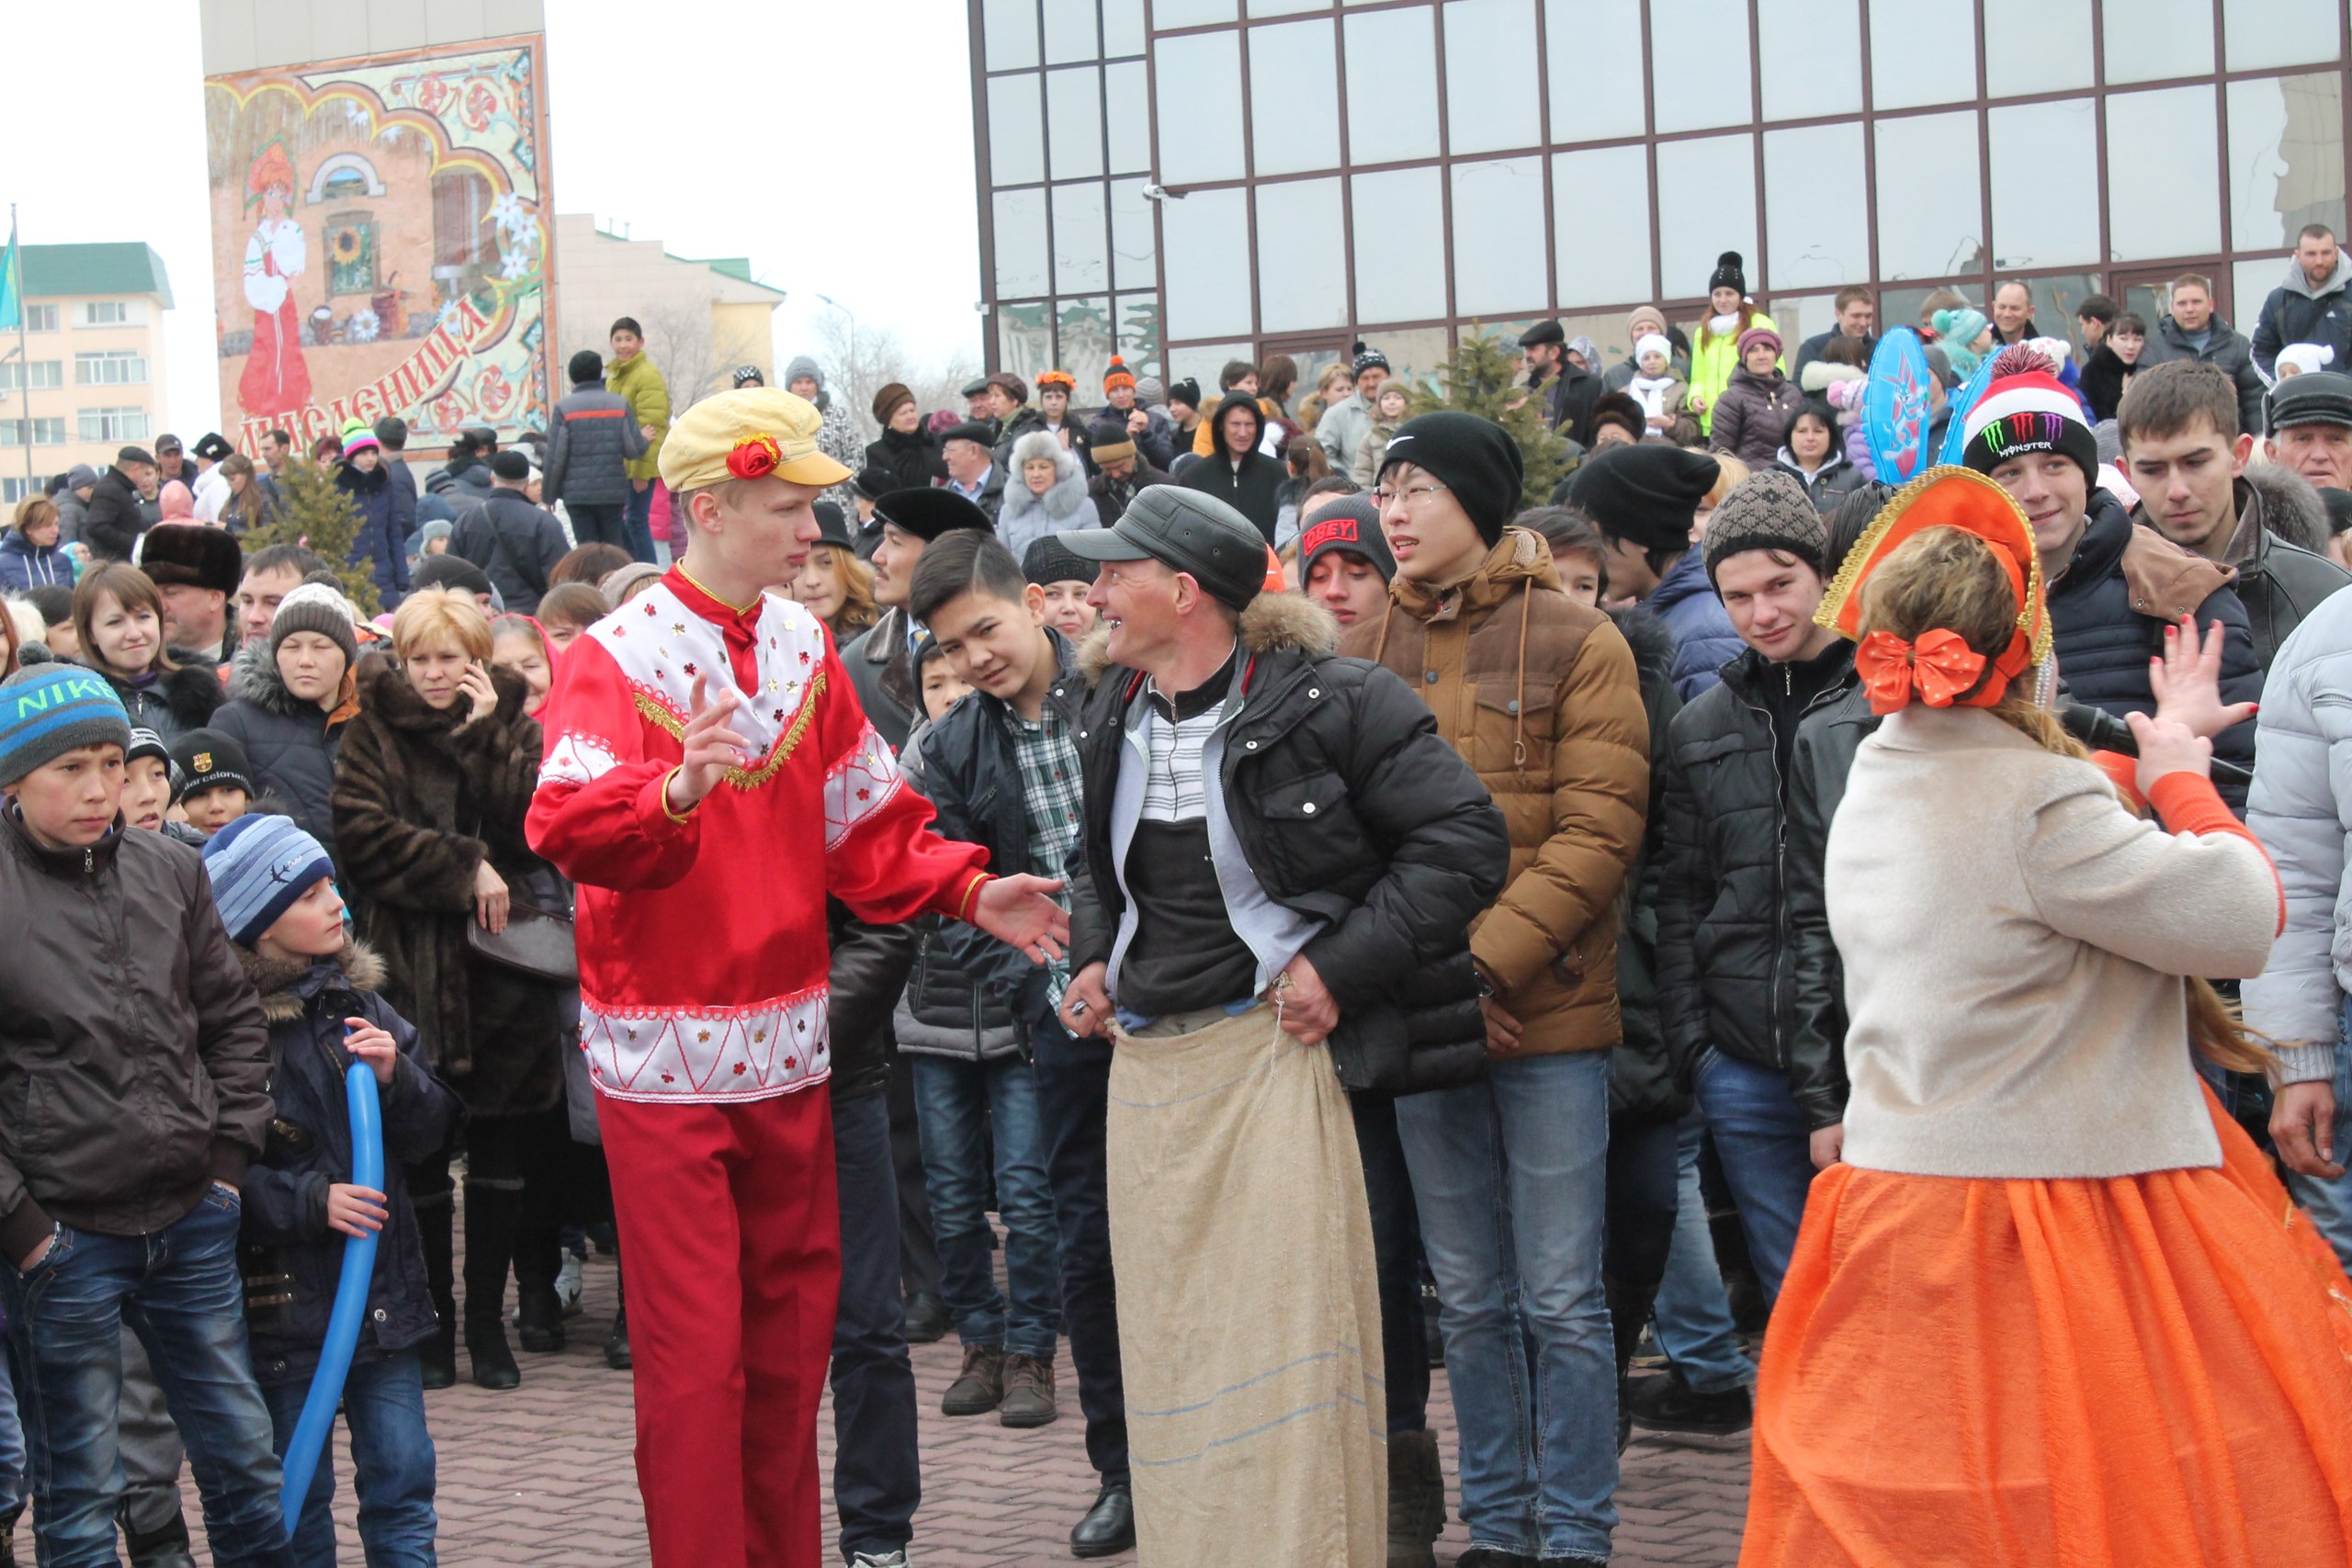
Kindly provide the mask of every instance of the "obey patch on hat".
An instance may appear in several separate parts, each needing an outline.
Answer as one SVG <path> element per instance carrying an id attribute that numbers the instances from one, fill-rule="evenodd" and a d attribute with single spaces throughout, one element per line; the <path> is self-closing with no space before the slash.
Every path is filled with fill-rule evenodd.
<path id="1" fill-rule="evenodd" d="M 1357 522 L 1353 517 L 1330 517 L 1314 524 L 1299 536 L 1299 554 L 1302 559 L 1328 545 L 1361 545 L 1362 536 Z"/>

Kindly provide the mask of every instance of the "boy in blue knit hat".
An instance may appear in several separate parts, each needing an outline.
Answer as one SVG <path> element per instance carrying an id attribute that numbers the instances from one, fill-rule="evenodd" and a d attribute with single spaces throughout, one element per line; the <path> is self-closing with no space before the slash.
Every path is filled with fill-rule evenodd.
<path id="1" fill-rule="evenodd" d="M 0 906 L 9 912 L 9 962 L 0 965 L 0 1105 L 19 1109 L 0 1119 L 0 1252 L 13 1268 L 0 1268 L 28 1452 L 38 1552 L 43 1562 L 113 1561 L 123 1325 L 143 1344 L 198 1476 L 213 1562 L 225 1566 L 288 1563 L 270 1423 L 249 1362 L 237 1261 L 240 1189 L 271 1118 L 266 1028 L 195 854 L 154 833 L 127 831 L 119 811 L 131 727 L 110 684 L 79 666 L 51 664 L 22 671 L 0 687 Z"/>
<path id="2" fill-rule="evenodd" d="M 379 1236 L 366 1313 L 342 1397 L 360 1503 L 360 1537 L 368 1562 L 425 1563 L 434 1561 L 435 1454 L 425 1423 L 419 1346 L 437 1331 L 418 1230 L 401 1172 L 444 1145 L 458 1111 L 455 1094 L 424 1066 L 414 1030 L 375 992 L 384 971 L 374 953 L 349 939 L 328 854 L 317 840 L 284 816 L 254 814 L 232 819 L 208 842 L 202 856 L 225 924 L 268 1023 L 276 1112 L 263 1154 L 248 1171 L 242 1229 L 253 1362 L 283 1456 L 316 1371 L 335 1296 L 345 1237 Z M 386 1173 L 382 1190 L 355 1184 L 345 1076 L 352 1061 L 367 1063 L 379 1086 Z M 334 1568 L 332 1457 L 322 1455 L 290 1541 L 291 1560 L 303 1568 Z"/>

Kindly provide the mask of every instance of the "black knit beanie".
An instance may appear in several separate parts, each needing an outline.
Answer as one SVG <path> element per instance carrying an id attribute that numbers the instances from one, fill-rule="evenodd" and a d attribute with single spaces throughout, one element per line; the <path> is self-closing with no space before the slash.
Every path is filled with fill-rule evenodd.
<path id="1" fill-rule="evenodd" d="M 1397 463 L 1410 462 L 1447 486 L 1488 545 L 1498 543 L 1503 528 L 1521 509 L 1524 479 L 1523 459 L 1516 442 L 1498 423 L 1465 412 L 1444 411 L 1409 418 L 1392 436 L 1382 457 L 1379 472 L 1383 477 Z"/>
<path id="2" fill-rule="evenodd" d="M 1569 500 L 1590 518 L 1605 538 L 1623 538 L 1646 550 L 1686 550 L 1697 506 L 1719 479 L 1720 467 L 1713 456 L 1661 443 L 1608 446 L 1586 457 L 1570 479 Z"/>

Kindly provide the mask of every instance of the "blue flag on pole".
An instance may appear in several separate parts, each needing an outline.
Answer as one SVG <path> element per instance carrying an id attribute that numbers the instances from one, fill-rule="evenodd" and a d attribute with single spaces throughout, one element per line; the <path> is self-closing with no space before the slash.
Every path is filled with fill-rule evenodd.
<path id="1" fill-rule="evenodd" d="M 16 232 L 13 226 L 5 254 L 0 255 L 0 330 L 15 330 L 22 324 L 22 290 L 20 275 L 21 262 Z"/>

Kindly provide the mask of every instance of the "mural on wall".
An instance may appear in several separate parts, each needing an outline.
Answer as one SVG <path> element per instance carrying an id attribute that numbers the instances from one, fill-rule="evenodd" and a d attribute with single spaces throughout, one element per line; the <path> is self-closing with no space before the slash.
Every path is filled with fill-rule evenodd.
<path id="1" fill-rule="evenodd" d="M 551 237 L 541 38 L 536 34 L 424 51 L 278 68 L 207 79 L 206 111 L 222 406 L 238 449 L 257 454 L 262 433 L 283 426 L 303 446 L 356 420 L 406 419 L 415 446 L 441 444 L 466 426 L 493 427 L 506 437 L 546 425 Z"/>

